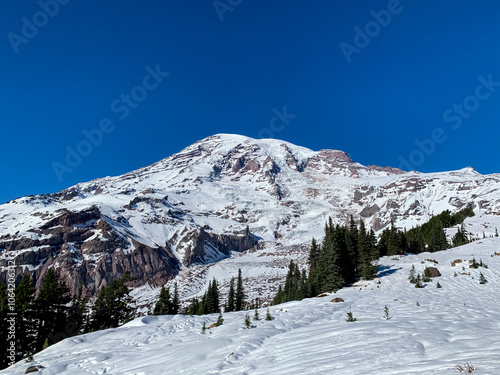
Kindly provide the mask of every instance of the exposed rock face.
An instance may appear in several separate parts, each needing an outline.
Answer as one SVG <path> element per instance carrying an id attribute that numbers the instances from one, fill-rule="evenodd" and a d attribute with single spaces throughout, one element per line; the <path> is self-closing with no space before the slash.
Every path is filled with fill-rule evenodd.
<path id="1" fill-rule="evenodd" d="M 217 234 L 208 232 L 203 227 L 198 230 L 194 230 L 190 232 L 184 237 L 182 241 L 189 242 L 193 241 L 195 245 L 189 248 L 184 257 L 183 264 L 187 265 L 196 264 L 204 264 L 211 261 L 210 257 L 207 257 L 207 253 L 211 250 L 217 252 L 223 256 L 230 256 L 230 251 L 237 251 L 239 252 L 247 250 L 255 246 L 256 241 L 247 228 L 241 233 L 234 233 L 230 235 L 224 234 Z M 217 260 L 220 256 L 216 258 Z"/>
<path id="2" fill-rule="evenodd" d="M 5 257 L 0 259 L 0 267 L 7 267 L 6 257 L 10 257 L 17 266 L 16 273 L 18 281 L 27 270 L 34 279 L 37 289 L 41 287 L 43 279 L 49 268 L 55 268 L 61 280 L 67 284 L 73 294 L 76 293 L 81 283 L 88 295 L 93 295 L 111 280 L 118 278 L 128 270 L 136 280 L 131 285 L 141 285 L 147 282 L 161 286 L 165 281 L 174 277 L 179 267 L 178 261 L 167 248 L 152 248 L 131 238 L 120 235 L 105 221 L 96 205 L 88 209 L 76 211 L 61 210 L 58 216 L 36 229 L 39 239 L 22 238 L 18 240 L 0 241 L 0 248 L 5 249 Z M 1 273 L 0 280 L 5 282 L 6 273 Z"/>
<path id="3" fill-rule="evenodd" d="M 334 303 L 338 303 L 345 302 L 342 298 L 338 297 L 335 298 L 330 301 L 330 302 Z"/>

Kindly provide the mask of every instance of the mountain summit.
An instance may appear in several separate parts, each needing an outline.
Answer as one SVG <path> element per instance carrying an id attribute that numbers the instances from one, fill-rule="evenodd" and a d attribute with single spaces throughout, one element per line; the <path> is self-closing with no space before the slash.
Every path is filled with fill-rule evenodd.
<path id="1" fill-rule="evenodd" d="M 388 167 L 364 166 L 355 162 L 344 152 L 336 150 L 313 151 L 287 142 L 271 139 L 254 139 L 238 135 L 218 134 L 194 143 L 181 151 L 154 164 L 117 177 L 107 177 L 76 185 L 57 193 L 19 198 L 0 206 L 0 266 L 4 271 L 9 259 L 14 260 L 18 279 L 26 272 L 32 274 L 38 288 L 48 268 L 55 268 L 74 293 L 82 283 L 88 295 L 94 295 L 101 286 L 129 271 L 135 279 L 135 286 L 160 286 L 180 274 L 187 280 L 193 280 L 195 275 L 207 275 L 210 267 L 221 260 L 251 251 L 261 254 L 292 254 L 311 241 L 312 237 L 321 238 L 323 225 L 330 216 L 336 223 L 345 223 L 351 215 L 357 220 L 362 220 L 378 233 L 393 222 L 399 227 L 407 228 L 423 222 L 446 209 L 455 211 L 471 203 L 485 225 L 476 231 L 494 232 L 494 225 L 487 225 L 500 209 L 500 175 L 484 176 L 469 168 L 451 172 L 425 174 Z M 276 271 L 276 257 L 254 274 L 257 288 L 260 271 L 279 277 L 282 273 Z M 197 293 L 202 285 L 183 288 L 184 297 Z M 0 277 L 5 282 L 6 272 L 1 272 Z"/>

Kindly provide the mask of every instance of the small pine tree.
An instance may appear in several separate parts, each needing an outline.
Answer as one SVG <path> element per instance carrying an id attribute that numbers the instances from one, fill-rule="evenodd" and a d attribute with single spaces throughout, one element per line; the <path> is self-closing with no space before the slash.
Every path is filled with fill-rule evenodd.
<path id="1" fill-rule="evenodd" d="M 244 324 L 244 328 L 246 329 L 250 329 L 251 327 L 251 322 L 249 314 L 247 314 L 245 315 Z"/>
<path id="2" fill-rule="evenodd" d="M 410 283 L 414 284 L 416 282 L 416 278 L 415 276 L 416 272 L 415 267 L 413 264 L 412 267 L 410 271 L 410 274 L 408 280 L 409 278 Z"/>
<path id="3" fill-rule="evenodd" d="M 417 300 L 416 305 L 416 306 L 420 306 L 420 304 Z"/>
<path id="4" fill-rule="evenodd" d="M 415 288 L 422 288 L 424 287 L 422 283 L 422 279 L 420 275 L 421 274 L 418 274 L 415 280 Z"/>
<path id="5" fill-rule="evenodd" d="M 354 318 L 352 312 L 350 311 L 348 312 L 347 313 L 347 317 L 346 322 L 353 322 L 357 321 L 357 318 Z"/>
<path id="6" fill-rule="evenodd" d="M 204 322 L 202 327 L 201 334 L 205 334 L 207 329 L 206 327 L 206 323 Z"/>
<path id="7" fill-rule="evenodd" d="M 495 237 L 498 237 L 499 236 L 497 228 L 495 228 Z"/>
<path id="8" fill-rule="evenodd" d="M 260 319 L 259 312 L 257 306 L 256 304 L 254 312 L 254 318 L 252 318 L 256 321 L 258 321 Z"/>
<path id="9" fill-rule="evenodd" d="M 480 275 L 480 279 L 479 283 L 482 284 L 486 284 L 487 282 L 486 278 L 485 277 L 481 272 Z"/>
<path id="10" fill-rule="evenodd" d="M 272 320 L 272 316 L 271 316 L 269 308 L 267 308 L 266 316 L 265 320 L 270 321 Z"/>
<path id="11" fill-rule="evenodd" d="M 384 310 L 384 318 L 385 320 L 389 320 L 390 318 L 389 313 L 389 309 L 387 305 L 385 305 Z"/>
<path id="12" fill-rule="evenodd" d="M 430 276 L 430 272 L 427 267 L 426 267 L 423 274 L 422 278 L 422 282 L 426 283 L 430 282 L 431 278 Z"/>
<path id="13" fill-rule="evenodd" d="M 47 349 L 50 345 L 49 340 L 50 339 L 46 338 L 43 345 L 42 350 L 43 350 Z"/>
<path id="14" fill-rule="evenodd" d="M 438 282 L 437 283 L 436 288 L 442 288 L 441 284 Z"/>
<path id="15" fill-rule="evenodd" d="M 220 310 L 217 322 L 215 324 L 217 327 L 222 325 L 224 321 L 222 314 L 222 313 Z"/>

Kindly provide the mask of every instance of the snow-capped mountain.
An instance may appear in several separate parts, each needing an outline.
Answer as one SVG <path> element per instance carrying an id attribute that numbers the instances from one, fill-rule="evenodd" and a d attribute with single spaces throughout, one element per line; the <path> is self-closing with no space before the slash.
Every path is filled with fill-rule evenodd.
<path id="1" fill-rule="evenodd" d="M 459 374 L 456 367 L 468 363 L 475 368 L 473 375 L 496 375 L 500 373 L 498 357 L 500 350 L 500 313 L 498 307 L 500 266 L 499 237 L 478 240 L 461 247 L 434 253 L 381 258 L 378 280 L 362 281 L 331 294 L 269 307 L 272 320 L 265 320 L 266 308 L 259 309 L 259 321 L 252 320 L 253 329 L 243 329 L 243 321 L 248 311 L 224 313 L 224 324 L 201 333 L 204 322 L 208 327 L 218 319 L 217 314 L 197 316 L 177 315 L 149 316 L 138 318 L 120 327 L 68 338 L 34 355 L 33 362 L 20 361 L 0 374 L 23 375 L 29 367 L 41 375 L 89 374 L 154 375 L 234 375 L 238 374 L 267 375 L 311 374 L 376 375 Z M 407 279 L 413 265 L 419 274 L 428 266 L 437 268 L 442 276 L 434 278 L 422 288 L 416 288 Z M 483 261 L 489 268 L 470 269 L 472 258 Z M 358 321 L 346 322 L 348 311 Z M 486 280 L 485 284 L 478 283 L 482 272 Z M 333 303 L 333 298 L 341 298 L 344 302 Z"/>
<path id="2" fill-rule="evenodd" d="M 48 268 L 53 266 L 74 293 L 82 282 L 88 295 L 93 295 L 104 284 L 128 271 L 136 278 L 135 285 L 140 292 L 163 284 L 177 276 L 183 298 L 202 292 L 206 278 L 214 276 L 227 278 L 235 275 L 238 267 L 243 267 L 252 291 L 265 294 L 265 279 L 282 279 L 289 257 L 304 263 L 303 255 L 312 237 L 321 238 L 324 224 L 330 215 L 335 222 L 344 223 L 352 215 L 379 233 L 393 220 L 398 227 L 412 227 L 447 209 L 454 211 L 472 203 L 477 216 L 467 221 L 471 233 L 491 235 L 500 224 L 500 174 L 482 175 L 469 168 L 451 172 L 425 174 L 416 172 L 405 172 L 391 167 L 364 166 L 355 162 L 344 152 L 335 150 L 314 151 L 272 138 L 259 140 L 237 135 L 218 134 L 199 141 L 179 152 L 150 166 L 116 177 L 107 177 L 79 184 L 54 194 L 23 197 L 0 206 L 0 278 L 5 282 L 7 260 L 15 260 L 17 278 L 29 271 L 39 285 Z"/>

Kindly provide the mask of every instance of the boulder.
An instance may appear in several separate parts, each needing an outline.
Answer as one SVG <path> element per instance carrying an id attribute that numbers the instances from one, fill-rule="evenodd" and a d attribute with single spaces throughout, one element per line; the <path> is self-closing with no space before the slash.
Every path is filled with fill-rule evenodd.
<path id="1" fill-rule="evenodd" d="M 44 367 L 40 365 L 35 365 L 37 366 L 30 366 L 26 369 L 25 374 L 36 372 L 37 372 L 42 369 L 44 368 Z"/>
<path id="2" fill-rule="evenodd" d="M 336 303 L 345 302 L 342 298 L 337 297 L 331 300 L 332 303 Z"/>
<path id="3" fill-rule="evenodd" d="M 429 276 L 432 278 L 441 276 L 441 274 L 439 270 L 435 267 L 428 267 L 427 269 L 429 273 Z"/>

